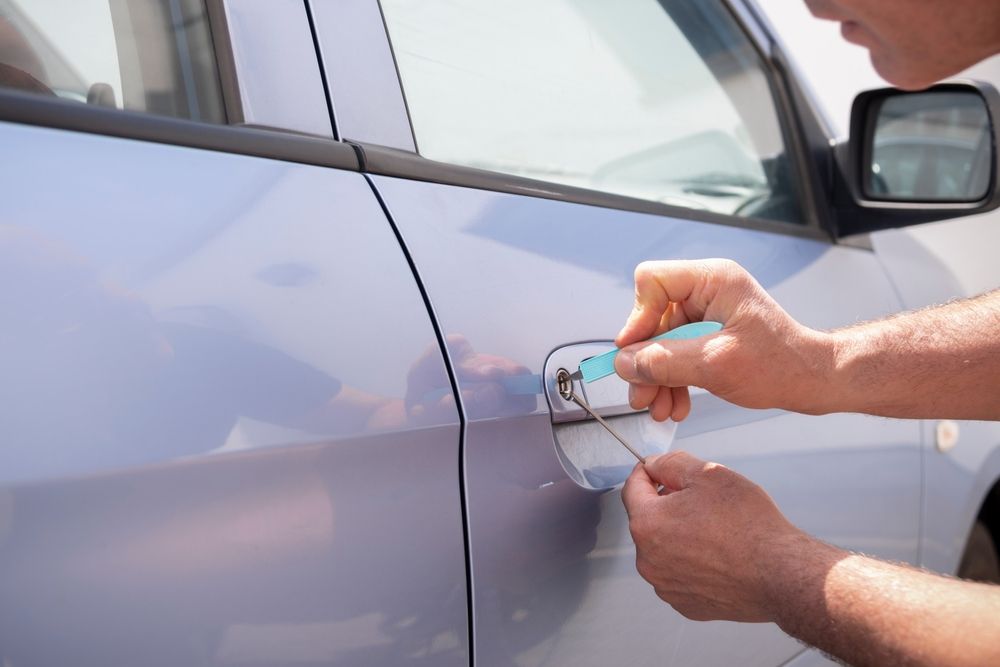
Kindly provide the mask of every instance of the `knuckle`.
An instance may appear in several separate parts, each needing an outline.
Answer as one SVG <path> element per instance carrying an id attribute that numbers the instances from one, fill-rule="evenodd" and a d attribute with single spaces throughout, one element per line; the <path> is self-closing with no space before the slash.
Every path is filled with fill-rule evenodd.
<path id="1" fill-rule="evenodd" d="M 727 483 L 731 482 L 734 473 L 727 467 L 717 462 L 706 462 L 702 467 L 699 473 L 699 476 L 717 483 Z"/>
<path id="2" fill-rule="evenodd" d="M 636 569 L 638 573 L 644 580 L 649 581 L 651 580 L 653 574 L 652 567 L 647 560 L 641 557 L 637 557 L 636 562 Z"/>
<path id="3" fill-rule="evenodd" d="M 725 258 L 723 259 L 714 260 L 716 263 L 717 270 L 726 274 L 729 278 L 738 279 L 742 276 L 746 275 L 745 270 L 739 263 L 731 259 Z"/>
<path id="4" fill-rule="evenodd" d="M 637 265 L 634 272 L 634 276 L 637 282 L 641 279 L 645 280 L 655 275 L 657 265 L 656 262 L 647 260 L 642 262 Z"/>
<path id="5" fill-rule="evenodd" d="M 682 465 L 692 458 L 692 455 L 683 450 L 674 450 L 662 455 L 656 460 L 659 467 L 666 467 L 674 465 Z"/>
<path id="6" fill-rule="evenodd" d="M 639 512 L 634 512 L 630 518 L 628 523 L 630 532 L 633 538 L 633 541 L 637 543 L 646 542 L 648 535 L 648 523 Z"/>
<path id="7" fill-rule="evenodd" d="M 678 603 L 676 597 L 666 590 L 655 588 L 653 588 L 658 598 L 672 607 L 679 612 Z"/>
<path id="8" fill-rule="evenodd" d="M 689 620 L 696 621 L 704 621 L 713 620 L 713 616 L 707 613 L 702 609 L 694 605 L 686 603 L 671 604 L 677 612 Z"/>

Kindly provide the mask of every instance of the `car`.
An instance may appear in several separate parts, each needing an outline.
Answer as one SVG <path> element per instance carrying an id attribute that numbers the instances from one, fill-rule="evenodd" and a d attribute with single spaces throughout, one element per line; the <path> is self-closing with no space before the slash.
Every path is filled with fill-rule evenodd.
<path id="1" fill-rule="evenodd" d="M 457 3 L 446 0 L 76 0 L 0 0 L 0 300 L 4 314 L 0 360 L 0 653 L 5 665 L 329 664 L 334 665 L 820 665 L 829 663 L 770 624 L 694 623 L 661 602 L 639 575 L 619 490 L 635 459 L 577 405 L 563 398 L 555 377 L 608 350 L 633 301 L 633 268 L 646 259 L 725 257 L 741 263 L 798 321 L 825 330 L 882 317 L 957 285 L 947 263 L 899 245 L 900 227 L 997 208 L 997 93 L 989 85 L 954 81 L 917 94 L 880 89 L 858 96 L 850 140 L 837 145 L 776 35 L 750 0 L 638 0 L 615 4 L 570 0 Z M 624 383 L 612 377 L 573 388 L 645 455 L 680 448 L 733 467 L 764 486 L 794 524 L 839 546 L 944 572 L 996 581 L 1000 521 L 1000 442 L 984 424 L 745 410 L 693 388 L 691 417 L 676 425 L 630 409 Z M 936 182 L 962 169 L 962 184 Z"/>

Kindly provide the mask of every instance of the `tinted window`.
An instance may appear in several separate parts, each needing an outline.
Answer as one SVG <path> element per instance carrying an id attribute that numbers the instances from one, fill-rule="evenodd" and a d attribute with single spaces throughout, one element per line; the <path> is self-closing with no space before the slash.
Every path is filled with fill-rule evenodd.
<path id="1" fill-rule="evenodd" d="M 401 75 L 420 153 L 438 160 L 728 214 L 799 222 L 801 218 L 775 104 L 757 53 L 721 2 L 680 0 L 510 0 L 503 2 L 456 2 L 452 0 L 383 0 L 382 4 Z"/>
<path id="2" fill-rule="evenodd" d="M 0 86 L 103 106 L 155 113 L 209 122 L 226 121 L 204 0 L 0 0 Z"/>

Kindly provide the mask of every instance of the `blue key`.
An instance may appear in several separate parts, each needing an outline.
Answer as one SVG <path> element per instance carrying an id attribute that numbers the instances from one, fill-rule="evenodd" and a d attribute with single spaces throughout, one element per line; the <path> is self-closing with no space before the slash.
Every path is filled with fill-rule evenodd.
<path id="1" fill-rule="evenodd" d="M 614 373 L 614 360 L 620 350 L 616 349 L 580 362 L 579 370 L 585 383 L 589 383 L 605 377 Z M 665 340 L 689 340 L 716 333 L 724 327 L 720 322 L 704 321 L 684 325 L 649 339 L 650 341 Z"/>

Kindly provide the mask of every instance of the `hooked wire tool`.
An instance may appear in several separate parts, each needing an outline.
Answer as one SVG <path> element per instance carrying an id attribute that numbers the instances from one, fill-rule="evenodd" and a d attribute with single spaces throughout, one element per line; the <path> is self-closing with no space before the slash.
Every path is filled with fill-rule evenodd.
<path id="1" fill-rule="evenodd" d="M 574 380 L 581 380 L 586 384 L 615 373 L 614 361 L 620 349 L 616 349 L 582 361 L 577 371 L 571 374 L 566 369 L 559 369 L 556 374 L 557 388 L 561 397 L 565 400 L 574 402 L 590 415 L 613 436 L 641 463 L 645 463 L 645 458 L 609 424 L 591 408 L 589 404 L 574 391 Z M 715 333 L 721 330 L 723 325 L 717 322 L 706 321 L 687 324 L 649 339 L 649 341 L 666 340 L 688 340 Z"/>

